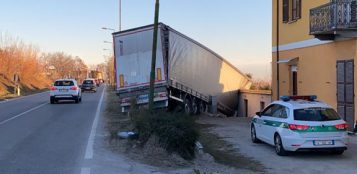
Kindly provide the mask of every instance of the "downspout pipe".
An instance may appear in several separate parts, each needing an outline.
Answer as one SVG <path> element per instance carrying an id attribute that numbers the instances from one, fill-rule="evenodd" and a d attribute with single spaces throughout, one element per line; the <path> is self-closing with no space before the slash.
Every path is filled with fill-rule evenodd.
<path id="1" fill-rule="evenodd" d="M 280 84 L 279 67 L 279 63 L 278 63 L 280 58 L 279 47 L 280 28 L 278 27 L 280 27 L 279 22 L 280 24 L 279 16 L 280 18 L 280 7 L 279 9 L 280 4 L 280 0 L 277 0 L 277 9 L 276 26 L 277 30 L 276 31 L 276 42 L 277 44 L 276 49 L 277 47 L 276 54 L 276 60 L 277 72 L 276 70 L 277 76 L 276 75 L 277 90 L 276 92 L 277 96 L 277 100 L 279 100 L 280 96 Z"/>

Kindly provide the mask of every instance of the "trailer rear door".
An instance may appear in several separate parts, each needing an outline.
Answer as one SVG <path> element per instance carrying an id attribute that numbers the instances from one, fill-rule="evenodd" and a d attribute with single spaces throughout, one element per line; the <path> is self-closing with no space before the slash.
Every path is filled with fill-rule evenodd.
<path id="1" fill-rule="evenodd" d="M 145 86 L 149 86 L 151 66 L 152 50 L 153 31 L 153 27 L 146 27 L 148 28 L 143 28 L 132 31 L 122 32 L 114 35 L 114 43 L 116 66 L 117 89 L 120 93 L 120 91 L 124 91 L 129 89 L 133 90 Z M 163 53 L 163 49 L 161 37 L 161 30 L 159 27 L 158 36 L 158 40 L 155 75 L 156 73 L 156 80 L 155 84 L 160 84 L 166 82 L 166 76 L 164 67 Z"/>

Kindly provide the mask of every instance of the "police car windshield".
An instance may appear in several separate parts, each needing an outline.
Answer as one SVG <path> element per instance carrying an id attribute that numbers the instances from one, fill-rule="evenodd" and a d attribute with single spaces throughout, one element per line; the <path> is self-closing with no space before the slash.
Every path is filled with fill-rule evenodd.
<path id="1" fill-rule="evenodd" d="M 340 118 L 336 111 L 334 109 L 328 108 L 305 108 L 303 109 L 295 109 L 294 112 L 294 119 L 300 121 L 328 121 L 339 120 Z"/>

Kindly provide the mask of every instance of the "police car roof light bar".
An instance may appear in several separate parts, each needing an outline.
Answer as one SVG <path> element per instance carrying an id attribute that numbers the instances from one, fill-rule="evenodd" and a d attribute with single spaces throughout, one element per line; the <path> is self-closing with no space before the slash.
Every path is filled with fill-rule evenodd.
<path id="1" fill-rule="evenodd" d="M 316 95 L 310 95 L 306 96 L 281 96 L 280 98 L 281 100 L 287 102 L 285 101 L 296 100 L 300 100 L 298 99 L 303 100 L 314 101 L 318 98 L 317 97 Z"/>

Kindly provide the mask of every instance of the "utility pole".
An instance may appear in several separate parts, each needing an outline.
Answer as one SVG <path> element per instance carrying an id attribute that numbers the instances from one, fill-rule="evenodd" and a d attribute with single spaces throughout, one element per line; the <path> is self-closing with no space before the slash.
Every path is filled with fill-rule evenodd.
<path id="1" fill-rule="evenodd" d="M 152 54 L 151 71 L 150 76 L 150 80 L 149 99 L 149 110 L 153 110 L 154 106 L 154 94 L 155 76 L 156 60 L 157 42 L 158 29 L 159 11 L 159 0 L 156 0 L 155 7 L 155 13 L 154 26 L 153 39 Z"/>
<path id="2" fill-rule="evenodd" d="M 119 31 L 121 31 L 121 26 L 122 18 L 121 20 L 122 7 L 120 6 L 122 6 L 121 2 L 122 4 L 121 0 L 119 0 Z"/>

